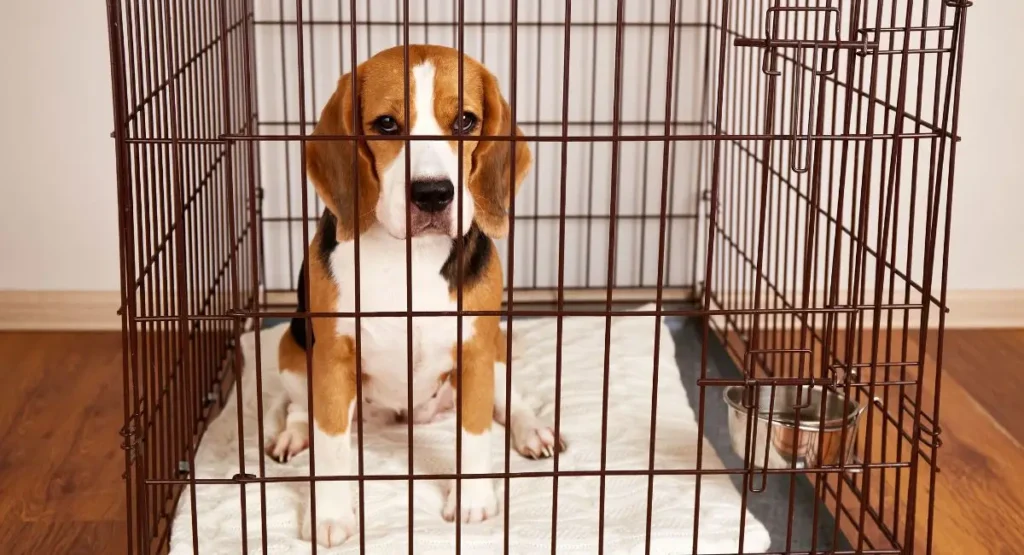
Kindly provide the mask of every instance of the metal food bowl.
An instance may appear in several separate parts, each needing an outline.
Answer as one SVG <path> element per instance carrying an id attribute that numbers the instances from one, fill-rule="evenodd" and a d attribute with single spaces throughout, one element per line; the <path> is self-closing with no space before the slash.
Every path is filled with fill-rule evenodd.
<path id="1" fill-rule="evenodd" d="M 747 386 L 731 386 L 724 389 L 724 399 L 729 407 L 728 426 L 732 447 L 742 458 L 746 452 L 748 412 L 757 409 L 757 421 L 750 426 L 752 431 L 750 456 L 756 468 L 792 468 L 811 468 L 840 465 L 842 455 L 848 464 L 854 461 L 853 455 L 859 419 L 864 407 L 853 401 L 848 401 L 842 394 L 817 387 L 799 386 L 775 386 L 774 403 L 772 399 L 772 387 L 755 387 L 756 394 L 744 399 Z M 822 405 L 824 397 L 824 421 L 822 427 Z M 845 428 L 845 446 L 842 443 Z M 767 451 L 767 465 L 764 456 Z"/>

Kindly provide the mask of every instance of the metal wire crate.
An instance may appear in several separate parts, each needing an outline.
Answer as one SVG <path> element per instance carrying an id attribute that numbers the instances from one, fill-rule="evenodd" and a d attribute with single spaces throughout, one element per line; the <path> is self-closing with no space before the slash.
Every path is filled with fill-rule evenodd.
<path id="1" fill-rule="evenodd" d="M 731 472 L 740 479 L 744 506 L 766 478 L 789 481 L 789 519 L 793 519 L 795 480 L 806 479 L 853 553 L 930 553 L 939 435 L 939 401 L 951 200 L 955 169 L 960 82 L 967 0 L 669 0 L 521 1 L 108 0 L 123 298 L 125 455 L 130 553 L 165 552 L 177 498 L 195 492 L 190 461 L 207 425 L 239 380 L 239 337 L 247 328 L 294 314 L 297 269 L 322 206 L 304 179 L 302 154 L 320 108 L 340 76 L 373 53 L 393 45 L 429 43 L 451 45 L 480 60 L 496 74 L 536 156 L 534 168 L 514 205 L 512 232 L 500 249 L 506 267 L 505 317 L 615 316 L 642 302 L 656 302 L 658 318 L 695 318 L 702 338 L 697 408 L 702 427 L 706 405 L 728 385 L 742 385 L 750 394 L 787 385 L 816 385 L 856 400 L 867 407 L 855 443 L 856 463 L 808 469 L 757 469 L 755 452 Z M 708 377 L 706 360 L 721 345 L 741 373 L 733 379 Z M 259 469 L 249 469 L 224 483 L 273 482 Z M 800 552 L 789 528 L 781 552 Z"/>

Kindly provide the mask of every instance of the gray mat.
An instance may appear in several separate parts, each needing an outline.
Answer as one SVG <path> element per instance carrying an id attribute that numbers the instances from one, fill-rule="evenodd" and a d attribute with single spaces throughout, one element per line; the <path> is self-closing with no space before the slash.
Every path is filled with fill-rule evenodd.
<path id="1" fill-rule="evenodd" d="M 811 551 L 814 505 L 818 503 L 816 550 L 846 550 L 851 548 L 841 533 L 833 548 L 834 519 L 825 506 L 815 499 L 813 484 L 804 476 L 770 475 L 763 492 L 747 494 L 748 509 L 769 531 L 771 538 L 771 551 Z M 676 360 L 679 367 L 682 381 L 694 411 L 698 411 L 699 391 L 696 381 L 700 375 L 701 333 L 698 320 L 678 317 L 667 317 L 665 323 L 670 330 L 676 346 Z M 727 468 L 744 468 L 744 460 L 731 447 L 727 426 L 727 406 L 722 397 L 722 387 L 711 387 L 705 391 L 705 436 Z M 741 376 L 741 372 L 716 339 L 710 339 L 707 369 L 708 378 L 732 378 Z M 789 501 L 791 481 L 795 482 L 791 543 L 787 547 L 787 530 L 789 526 Z M 730 477 L 738 492 L 743 487 L 742 476 L 734 475 Z"/>

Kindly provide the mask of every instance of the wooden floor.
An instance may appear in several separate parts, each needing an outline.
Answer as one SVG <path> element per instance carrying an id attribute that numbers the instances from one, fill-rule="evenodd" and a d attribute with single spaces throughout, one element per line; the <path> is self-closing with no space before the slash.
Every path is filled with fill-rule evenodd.
<path id="1" fill-rule="evenodd" d="M 124 506 L 125 488 L 120 477 L 124 467 L 124 456 L 119 444 L 122 422 L 121 341 L 119 333 L 1 333 L 0 338 L 0 528 L 0 553 L 80 554 L 121 553 L 126 551 Z"/>
<path id="2" fill-rule="evenodd" d="M 120 335 L 109 333 L 0 333 L 0 553 L 83 554 L 126 552 L 124 514 L 123 453 L 119 446 L 122 419 Z M 1024 331 L 951 331 L 946 335 L 942 411 L 943 430 L 934 544 L 936 554 L 1024 553 L 1024 396 Z"/>

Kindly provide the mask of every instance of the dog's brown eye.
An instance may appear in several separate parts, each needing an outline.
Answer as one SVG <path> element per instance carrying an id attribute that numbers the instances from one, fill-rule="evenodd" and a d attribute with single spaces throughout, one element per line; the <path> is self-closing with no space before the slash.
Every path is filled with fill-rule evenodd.
<path id="1" fill-rule="evenodd" d="M 374 129 L 378 132 L 385 135 L 390 135 L 398 133 L 400 129 L 399 125 L 396 119 L 390 116 L 379 116 L 373 123 Z"/>
<path id="2" fill-rule="evenodd" d="M 457 133 L 467 134 L 473 131 L 477 124 L 477 116 L 470 112 L 464 112 L 461 117 L 457 119 L 453 125 L 453 130 Z"/>

